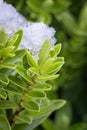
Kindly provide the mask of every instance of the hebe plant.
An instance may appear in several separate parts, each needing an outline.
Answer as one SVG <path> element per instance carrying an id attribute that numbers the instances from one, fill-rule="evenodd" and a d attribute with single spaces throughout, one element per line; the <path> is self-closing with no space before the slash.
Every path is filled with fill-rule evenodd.
<path id="1" fill-rule="evenodd" d="M 46 92 L 52 90 L 52 85 L 48 81 L 56 79 L 59 75 L 58 73 L 64 63 L 64 57 L 60 57 L 56 56 L 60 53 L 61 48 L 61 44 L 59 44 L 55 45 L 53 49 L 50 48 L 50 40 L 46 39 L 41 48 L 39 53 L 39 57 L 37 61 L 32 55 L 29 50 L 25 49 L 20 49 L 18 48 L 22 38 L 23 32 L 21 29 L 12 36 L 10 38 L 7 33 L 2 29 L 0 32 L 0 130 L 31 130 L 33 129 L 49 116 L 53 111 L 60 108 L 65 104 L 65 100 L 50 100 L 48 97 L 48 93 Z"/>

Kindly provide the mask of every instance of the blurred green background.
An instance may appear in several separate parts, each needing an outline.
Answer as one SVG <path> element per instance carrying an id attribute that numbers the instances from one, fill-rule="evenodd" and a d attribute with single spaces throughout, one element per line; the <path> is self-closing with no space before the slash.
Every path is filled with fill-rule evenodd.
<path id="1" fill-rule="evenodd" d="M 50 94 L 49 98 L 56 99 L 54 98 L 59 98 L 66 99 L 67 103 L 63 108 L 58 111 L 54 112 L 50 117 L 37 128 L 34 130 L 87 130 L 87 78 L 87 59 L 86 61 L 87 53 L 87 0 L 6 0 L 7 2 L 11 4 L 21 13 L 30 21 L 42 21 L 47 24 L 54 27 L 56 30 L 56 36 L 58 43 L 62 43 L 62 50 L 60 55 L 65 57 L 65 64 L 62 69 L 60 77 L 52 83 L 53 85 L 53 89 L 50 93 Z"/>

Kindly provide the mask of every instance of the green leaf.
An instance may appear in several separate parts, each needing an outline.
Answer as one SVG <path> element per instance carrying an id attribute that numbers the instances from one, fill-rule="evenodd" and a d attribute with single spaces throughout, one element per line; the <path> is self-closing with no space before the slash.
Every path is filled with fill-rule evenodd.
<path id="1" fill-rule="evenodd" d="M 64 100 L 52 100 L 52 101 L 45 99 L 47 100 L 43 100 L 40 104 L 40 111 L 39 112 L 33 111 L 28 111 L 26 110 L 22 111 L 23 113 L 28 114 L 33 118 L 31 119 L 36 119 L 44 116 L 48 116 L 54 111 L 59 109 L 64 106 L 64 104 L 67 102 Z"/>
<path id="2" fill-rule="evenodd" d="M 43 106 L 46 104 L 42 103 L 40 107 L 41 111 L 45 110 L 50 112 L 51 111 L 57 110 L 64 106 L 66 102 L 65 100 L 57 99 L 55 100 L 50 100 L 48 101 L 48 105 L 47 106 Z M 48 110 L 45 109 L 48 108 Z"/>
<path id="3" fill-rule="evenodd" d="M 34 1 L 30 0 L 27 0 L 27 4 L 29 7 L 30 8 L 34 10 L 36 12 L 40 12 L 42 10 L 42 6 L 40 5 L 42 5 L 39 1 L 33 0 Z"/>
<path id="4" fill-rule="evenodd" d="M 33 114 L 32 117 L 33 118 L 35 119 L 36 118 L 48 115 L 54 111 L 59 109 L 64 106 L 65 102 L 65 100 L 51 100 L 53 101 L 49 101 L 47 104 L 44 102 L 42 103 L 40 107 L 40 112 L 38 113 L 31 113 Z"/>
<path id="5" fill-rule="evenodd" d="M 55 74 L 60 70 L 64 63 L 62 62 L 56 62 L 58 63 L 53 63 L 52 66 L 49 67 L 47 71 L 44 71 L 44 74 L 50 74 L 48 75 L 53 74 Z"/>
<path id="6" fill-rule="evenodd" d="M 0 68 L 12 69 L 13 71 L 15 69 L 15 65 L 3 63 L 1 65 L 0 63 Z"/>
<path id="7" fill-rule="evenodd" d="M 32 89 L 35 90 L 44 91 L 48 91 L 52 89 L 52 86 L 49 84 L 41 82 L 42 83 L 34 84 L 32 87 Z"/>
<path id="8" fill-rule="evenodd" d="M 51 57 L 54 57 L 55 56 L 55 52 L 52 48 L 52 51 L 51 49 L 49 53 Z"/>
<path id="9" fill-rule="evenodd" d="M 16 66 L 16 70 L 19 75 L 20 75 L 26 80 L 31 83 L 32 83 L 31 76 L 28 74 L 27 73 L 26 69 L 25 69 L 21 66 Z"/>
<path id="10" fill-rule="evenodd" d="M 25 52 L 25 56 L 24 54 L 22 61 L 23 61 L 23 66 L 27 71 L 30 67 L 28 63 L 26 54 Z"/>
<path id="11" fill-rule="evenodd" d="M 23 33 L 23 32 L 24 31 L 20 30 L 14 34 L 18 35 L 18 37 L 14 44 L 15 48 L 15 51 L 17 49 L 22 39 Z"/>
<path id="12" fill-rule="evenodd" d="M 39 75 L 39 71 L 38 68 L 32 67 L 31 66 L 28 70 L 33 73 L 37 75 Z"/>
<path id="13" fill-rule="evenodd" d="M 53 73 L 57 71 L 58 72 L 61 68 L 64 63 L 64 58 L 49 58 L 44 64 L 41 69 L 41 74 L 44 74 L 42 75 L 47 74 L 48 74 L 52 72 L 53 72 Z M 61 61 L 63 62 L 60 62 Z"/>
<path id="14" fill-rule="evenodd" d="M 6 117 L 6 113 L 5 109 L 0 109 L 0 115 L 5 115 Z"/>
<path id="15" fill-rule="evenodd" d="M 11 82 L 17 86 L 18 86 L 24 89 L 26 88 L 26 85 L 23 79 L 20 77 L 16 75 L 15 76 L 11 75 L 8 76 L 8 77 L 10 81 Z"/>
<path id="16" fill-rule="evenodd" d="M 46 12 L 42 13 L 41 12 L 37 19 L 37 21 L 43 21 L 45 24 L 50 25 L 52 20 L 52 16 Z M 49 10 L 49 7 L 48 8 Z"/>
<path id="17" fill-rule="evenodd" d="M 54 60 L 54 58 L 48 58 L 43 65 L 41 69 L 41 74 L 42 74 L 46 73 L 44 72 L 47 71 L 52 64 Z"/>
<path id="18" fill-rule="evenodd" d="M 31 67 L 35 67 L 38 68 L 38 66 L 35 60 L 32 55 L 31 55 L 29 51 L 27 51 L 26 54 L 28 63 Z"/>
<path id="19" fill-rule="evenodd" d="M 38 63 L 40 67 L 41 68 L 44 62 L 45 62 L 49 55 L 50 49 L 50 40 L 47 39 L 47 41 L 46 39 L 42 46 L 39 54 L 39 58 Z M 46 52 L 46 50 L 47 50 L 47 51 Z"/>
<path id="20" fill-rule="evenodd" d="M 0 73 L 0 82 L 1 82 L 6 85 L 9 83 L 9 80 L 5 74 Z"/>
<path id="21" fill-rule="evenodd" d="M 0 91 L 0 96 L 2 99 L 6 99 L 7 97 L 7 95 L 5 91 L 1 90 Z"/>
<path id="22" fill-rule="evenodd" d="M 30 111 L 35 111 L 39 112 L 40 109 L 38 103 L 34 101 L 30 100 L 26 102 L 22 102 L 22 106 L 26 109 Z"/>
<path id="23" fill-rule="evenodd" d="M 3 63 L 14 64 L 20 61 L 21 59 L 24 55 L 26 51 L 27 50 L 21 49 L 23 50 L 18 50 L 15 52 L 15 56 L 14 57 L 6 58 Z"/>
<path id="24" fill-rule="evenodd" d="M 8 47 L 9 46 L 13 46 L 16 41 L 17 40 L 19 35 L 17 34 L 15 34 L 8 42 L 6 46 Z"/>
<path id="25" fill-rule="evenodd" d="M 29 115 L 21 114 L 23 115 L 16 116 L 16 122 L 17 124 L 21 123 L 25 123 L 30 124 L 32 123 L 32 120 L 30 116 Z"/>
<path id="26" fill-rule="evenodd" d="M 3 90 L 7 91 L 11 93 L 19 95 L 23 95 L 23 91 L 22 88 L 10 83 L 10 84 L 3 88 Z"/>
<path id="27" fill-rule="evenodd" d="M 42 81 L 47 80 L 53 80 L 59 77 L 59 74 L 55 74 L 57 75 L 45 75 L 47 76 L 42 75 L 38 76 L 38 80 L 44 80 Z"/>
<path id="28" fill-rule="evenodd" d="M 64 62 L 64 57 L 57 57 L 56 59 L 55 57 L 54 63 L 59 62 L 65 63 Z"/>
<path id="29" fill-rule="evenodd" d="M 54 121 L 53 123 L 51 119 L 47 119 L 40 125 L 46 130 L 55 130 L 55 128 Z"/>
<path id="30" fill-rule="evenodd" d="M 48 117 L 43 117 L 39 118 L 35 120 L 33 120 L 31 124 L 27 125 L 28 124 L 20 124 L 16 125 L 11 129 L 14 130 L 32 130 L 38 126 L 40 123 L 41 125 L 41 121 L 42 122 Z"/>
<path id="31" fill-rule="evenodd" d="M 32 97 L 36 99 L 45 99 L 46 97 L 46 93 L 41 91 L 29 91 L 27 94 L 27 96 Z"/>
<path id="32" fill-rule="evenodd" d="M 0 130 L 11 130 L 9 123 L 7 119 L 4 115 L 0 115 Z"/>
<path id="33" fill-rule="evenodd" d="M 50 9 L 52 13 L 56 13 L 59 14 L 57 13 L 62 14 L 59 12 L 65 11 L 67 8 L 71 3 L 71 1 L 61 0 L 63 1 L 60 0 L 56 0 L 58 1 L 55 1 L 51 7 L 51 9 Z"/>
<path id="34" fill-rule="evenodd" d="M 56 57 L 60 52 L 61 50 L 61 44 L 58 44 L 54 46 L 55 54 Z"/>
<path id="35" fill-rule="evenodd" d="M 1 31 L 0 29 L 0 47 L 3 48 L 4 48 L 6 44 L 8 39 L 8 35 L 3 28 Z"/>
<path id="36" fill-rule="evenodd" d="M 72 112 L 71 107 L 69 103 L 67 103 L 63 106 L 65 107 L 63 107 L 58 111 L 56 111 L 55 117 L 54 121 L 55 119 L 55 129 L 58 130 L 56 129 L 63 130 L 67 130 L 69 128 L 72 118 L 71 114 L 72 116 Z M 63 124 L 63 125 L 62 126 L 62 124 Z"/>
<path id="37" fill-rule="evenodd" d="M 0 103 L 0 109 L 5 109 L 14 108 L 18 106 L 13 102 L 8 100 L 7 100 L 1 100 Z"/>
<path id="38" fill-rule="evenodd" d="M 51 50 L 50 53 L 51 57 L 55 57 L 56 56 L 60 53 L 61 49 L 61 44 L 58 44 L 54 46 L 54 50 Z"/>
<path id="39" fill-rule="evenodd" d="M 11 47 L 7 47 L 5 48 L 0 50 L 0 56 L 5 57 L 11 56 L 9 57 L 11 57 L 15 55 L 10 53 L 16 48 L 13 46 L 9 46 Z"/>
<path id="40" fill-rule="evenodd" d="M 55 57 L 57 58 L 53 58 L 52 57 L 53 61 L 50 65 L 50 62 L 48 66 L 46 65 L 44 65 L 44 69 L 41 69 L 44 71 L 42 71 L 44 75 L 49 75 L 47 74 L 51 75 L 49 74 L 55 74 L 60 70 L 64 63 L 64 57 Z M 47 67 L 46 68 L 46 66 L 47 66 Z"/>

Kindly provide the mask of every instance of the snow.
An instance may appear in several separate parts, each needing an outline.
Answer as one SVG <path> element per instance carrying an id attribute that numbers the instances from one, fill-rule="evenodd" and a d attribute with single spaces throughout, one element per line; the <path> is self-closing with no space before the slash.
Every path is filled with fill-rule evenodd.
<path id="1" fill-rule="evenodd" d="M 54 36 L 55 34 L 55 29 L 51 27 L 50 27 L 42 22 L 34 22 L 32 23 L 28 21 L 20 14 L 19 14 L 13 6 L 4 2 L 2 1 L 4 0 L 0 0 L 0 29 L 5 28 L 5 29 L 9 35 L 10 36 L 11 36 L 20 29 L 24 30 L 23 31 L 23 37 L 19 48 L 25 48 L 29 49 L 33 56 L 37 59 L 38 59 L 38 55 L 41 47 L 45 40 L 48 39 L 51 41 L 51 47 L 53 47 L 56 42 L 56 40 Z"/>

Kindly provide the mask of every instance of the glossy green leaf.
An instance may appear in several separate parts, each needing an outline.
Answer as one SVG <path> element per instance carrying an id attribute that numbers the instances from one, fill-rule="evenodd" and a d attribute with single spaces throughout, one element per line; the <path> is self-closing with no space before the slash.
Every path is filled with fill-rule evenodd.
<path id="1" fill-rule="evenodd" d="M 0 130 L 11 130 L 9 123 L 7 119 L 4 115 L 0 115 Z"/>
<path id="2" fill-rule="evenodd" d="M 30 67 L 30 65 L 28 63 L 26 53 L 25 54 L 23 57 L 23 66 L 28 72 L 28 70 Z"/>
<path id="3" fill-rule="evenodd" d="M 12 56 L 10 57 L 14 56 L 14 55 L 10 53 L 16 48 L 13 46 L 9 46 L 11 47 L 7 47 L 5 48 L 0 50 L 0 56 L 5 57 Z"/>
<path id="4" fill-rule="evenodd" d="M 51 57 L 54 57 L 55 55 L 55 51 L 53 49 L 49 51 L 51 52 L 49 53 Z"/>
<path id="5" fill-rule="evenodd" d="M 39 118 L 35 120 L 33 120 L 31 124 L 27 125 L 28 124 L 20 124 L 16 125 L 11 129 L 14 130 L 34 130 L 34 128 L 35 128 L 44 121 L 47 117 L 43 117 Z"/>
<path id="6" fill-rule="evenodd" d="M 14 64 L 19 61 L 20 61 L 20 60 L 24 55 L 26 51 L 27 50 L 22 49 L 21 50 L 17 50 L 15 53 L 15 56 L 14 57 L 6 58 L 3 63 Z"/>
<path id="7" fill-rule="evenodd" d="M 60 53 L 61 49 L 61 44 L 58 44 L 54 46 L 55 54 L 56 55 L 58 55 Z"/>
<path id="8" fill-rule="evenodd" d="M 53 123 L 51 119 L 47 119 L 41 124 L 44 129 L 47 130 L 55 130 L 55 128 L 54 121 Z"/>
<path id="9" fill-rule="evenodd" d="M 6 46 L 13 46 L 16 41 L 17 40 L 19 35 L 17 34 L 16 34 L 8 41 Z"/>
<path id="10" fill-rule="evenodd" d="M 60 62 L 56 63 L 52 64 L 52 66 L 50 66 L 50 69 L 49 67 L 47 71 L 44 71 L 44 74 L 50 74 L 48 75 L 53 74 L 55 74 L 60 70 L 64 63 L 63 62 Z"/>
<path id="11" fill-rule="evenodd" d="M 31 67 L 35 67 L 38 68 L 38 66 L 35 60 L 32 55 L 31 55 L 29 51 L 27 51 L 26 54 L 28 63 Z"/>
<path id="12" fill-rule="evenodd" d="M 5 74 L 0 73 L 0 82 L 1 82 L 6 85 L 9 83 L 9 80 Z"/>
<path id="13" fill-rule="evenodd" d="M 36 12 L 41 11 L 42 7 L 41 5 L 42 5 L 39 1 L 33 0 L 34 1 L 30 0 L 27 0 L 27 6 L 28 4 L 29 8 L 31 8 Z"/>
<path id="14" fill-rule="evenodd" d="M 57 57 L 56 59 L 55 57 L 54 63 L 59 62 L 65 63 L 64 62 L 64 57 Z"/>
<path id="15" fill-rule="evenodd" d="M 1 31 L 0 29 L 0 47 L 3 48 L 4 48 L 6 44 L 8 39 L 8 35 L 3 28 Z"/>
<path id="16" fill-rule="evenodd" d="M 46 93 L 41 91 L 29 91 L 27 94 L 28 96 L 36 99 L 45 99 L 46 97 Z"/>
<path id="17" fill-rule="evenodd" d="M 16 122 L 17 124 L 21 123 L 25 123 L 30 124 L 32 123 L 32 120 L 30 116 L 28 115 L 24 115 L 26 114 L 22 115 L 24 114 L 17 116 L 16 117 Z"/>
<path id="18" fill-rule="evenodd" d="M 22 101 L 22 106 L 26 109 L 30 111 L 35 111 L 39 112 L 40 109 L 38 104 L 34 101 L 30 100 L 31 101 L 23 102 Z"/>
<path id="19" fill-rule="evenodd" d="M 47 71 L 49 68 L 49 66 L 50 68 L 54 60 L 54 58 L 48 58 L 42 66 L 41 70 L 41 74 L 44 74 L 46 70 Z"/>
<path id="20" fill-rule="evenodd" d="M 60 53 L 61 49 L 61 44 L 58 44 L 54 46 L 54 50 L 51 50 L 50 53 L 51 57 L 55 57 L 56 56 Z"/>
<path id="21" fill-rule="evenodd" d="M 71 107 L 69 103 L 67 103 L 63 106 L 65 107 L 63 107 L 58 111 L 56 111 L 55 117 L 54 121 L 55 119 L 55 129 L 58 130 L 56 129 L 65 130 L 63 129 L 67 130 L 69 128 L 72 118 L 72 114 Z M 63 125 L 62 126 L 62 124 L 63 124 Z"/>
<path id="22" fill-rule="evenodd" d="M 3 63 L 1 65 L 0 63 L 0 68 L 10 69 L 14 70 L 15 69 L 15 65 Z"/>
<path id="23" fill-rule="evenodd" d="M 50 114 L 51 113 L 56 110 L 61 109 L 59 108 L 63 107 L 66 102 L 65 100 L 53 100 L 51 101 L 47 100 L 45 101 L 43 100 L 40 105 L 40 111 L 39 112 L 31 111 L 24 110 L 23 113 L 28 114 L 33 118 L 31 119 L 35 119 L 45 116 L 49 116 Z"/>
<path id="24" fill-rule="evenodd" d="M 52 86 L 49 84 L 45 83 L 41 82 L 43 83 L 39 83 L 32 86 L 32 89 L 35 90 L 43 91 L 47 91 L 51 90 Z"/>
<path id="25" fill-rule="evenodd" d="M 20 77 L 16 75 L 15 76 L 11 75 L 8 76 L 8 77 L 10 81 L 11 82 L 17 86 L 18 86 L 24 89 L 26 88 L 26 85 L 23 79 Z"/>
<path id="26" fill-rule="evenodd" d="M 50 9 L 52 13 L 57 13 L 57 14 L 67 9 L 67 7 L 71 4 L 70 1 L 62 0 L 63 1 L 59 0 L 56 0 L 51 7 L 51 9 Z"/>
<path id="27" fill-rule="evenodd" d="M 17 103 L 16 105 L 14 102 L 7 100 L 0 100 L 0 109 L 4 109 L 15 108 L 17 107 Z"/>
<path id="28" fill-rule="evenodd" d="M 47 80 L 53 80 L 59 77 L 59 74 L 55 74 L 57 75 L 49 75 L 43 76 L 45 75 L 41 76 L 42 75 L 38 76 L 38 80 L 44 80 L 42 81 Z"/>
<path id="29" fill-rule="evenodd" d="M 44 104 L 44 102 L 41 107 L 40 105 L 40 112 L 35 114 L 35 115 L 32 116 L 32 118 L 35 118 L 48 115 L 54 111 L 59 109 L 64 106 L 65 102 L 64 100 L 52 100 L 54 101 L 49 101 L 48 104 Z"/>
<path id="30" fill-rule="evenodd" d="M 32 67 L 31 68 L 30 66 L 29 71 L 37 75 L 39 75 L 39 72 L 38 68 Z"/>
<path id="31" fill-rule="evenodd" d="M 23 94 L 23 92 L 22 88 L 10 83 L 10 84 L 3 88 L 5 90 L 9 92 L 14 94 L 21 95 Z"/>
<path id="32" fill-rule="evenodd" d="M 0 109 L 0 115 L 6 115 L 6 111 L 4 109 Z"/>
<path id="33" fill-rule="evenodd" d="M 50 49 L 50 40 L 47 39 L 47 41 L 46 39 L 42 46 L 39 54 L 39 58 L 38 63 L 40 67 L 41 68 L 44 62 L 45 62 L 49 55 Z M 47 51 L 46 52 L 46 50 L 47 50 Z"/>
<path id="34" fill-rule="evenodd" d="M 46 12 L 42 13 L 41 12 L 37 19 L 39 21 L 43 21 L 45 24 L 50 25 L 52 20 L 52 16 Z M 48 8 L 49 10 L 49 7 Z"/>
<path id="35" fill-rule="evenodd" d="M 15 51 L 17 49 L 22 39 L 23 33 L 23 32 L 24 31 L 20 30 L 17 32 L 15 33 L 19 36 L 18 37 L 14 44 L 15 48 Z"/>
<path id="36" fill-rule="evenodd" d="M 5 99 L 7 98 L 7 95 L 5 91 L 1 90 L 0 91 L 0 98 Z"/>
<path id="37" fill-rule="evenodd" d="M 16 70 L 18 74 L 22 76 L 26 81 L 27 79 L 27 81 L 32 83 L 31 76 L 28 74 L 27 73 L 26 69 L 25 69 L 21 66 L 16 66 Z"/>
<path id="38" fill-rule="evenodd" d="M 39 0 L 32 0 L 34 1 L 31 0 L 27 0 L 28 9 L 29 7 L 33 12 L 37 13 L 35 12 L 40 13 L 41 13 L 42 16 L 44 14 L 42 13 L 48 13 L 46 14 L 53 13 L 57 13 L 62 11 L 66 9 L 70 4 L 70 2 L 68 1 L 63 0 L 61 1 L 62 0 L 50 1 L 42 1 L 41 4 Z M 43 11 L 44 9 L 44 12 Z"/>

